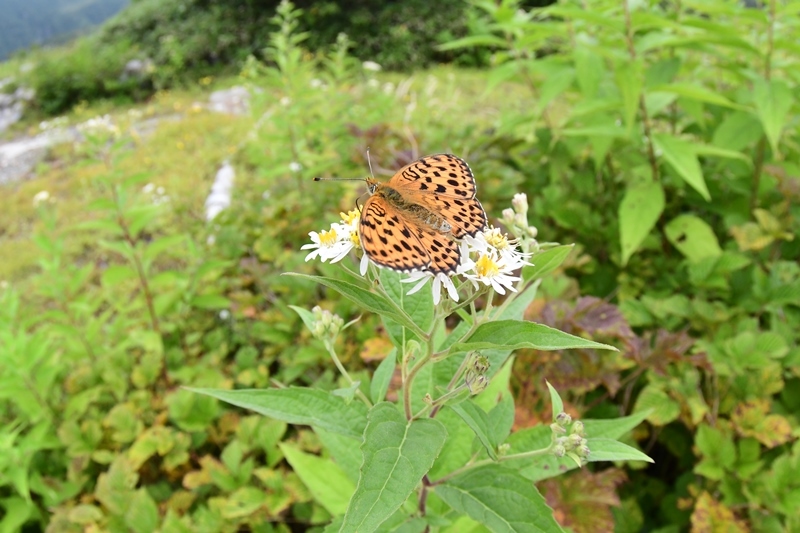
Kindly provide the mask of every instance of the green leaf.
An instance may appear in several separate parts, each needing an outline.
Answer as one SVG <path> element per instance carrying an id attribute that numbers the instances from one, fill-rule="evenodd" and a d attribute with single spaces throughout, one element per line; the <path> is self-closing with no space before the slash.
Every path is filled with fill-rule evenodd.
<path id="1" fill-rule="evenodd" d="M 643 75 L 641 63 L 637 61 L 623 62 L 617 69 L 615 75 L 617 85 L 620 91 L 623 107 L 623 120 L 628 132 L 632 131 L 640 104 L 640 100 L 643 86 Z"/>
<path id="2" fill-rule="evenodd" d="M 470 48 L 480 46 L 498 47 L 504 49 L 508 47 L 509 43 L 503 38 L 488 34 L 483 35 L 475 35 L 453 40 L 437 46 L 437 49 L 441 51 L 447 51 L 462 48 Z"/>
<path id="3" fill-rule="evenodd" d="M 412 285 L 400 283 L 402 274 L 389 269 L 380 269 L 380 281 L 389 298 L 400 306 L 415 324 L 425 331 L 429 331 L 434 318 L 434 307 L 431 292 L 431 283 L 426 283 L 421 290 L 411 296 L 405 295 Z M 388 317 L 383 317 L 387 332 L 396 346 L 403 346 L 405 341 L 418 337 L 397 322 Z"/>
<path id="4" fill-rule="evenodd" d="M 692 187 L 705 199 L 709 202 L 711 198 L 703 176 L 702 171 L 692 144 L 682 139 L 677 138 L 667 134 L 654 134 L 653 139 L 654 143 L 661 152 L 664 158 L 667 162 L 684 181 Z"/>
<path id="5" fill-rule="evenodd" d="M 207 294 L 205 295 L 196 295 L 191 299 L 190 303 L 193 307 L 210 310 L 225 309 L 229 308 L 231 304 L 230 300 L 219 294 Z"/>
<path id="6" fill-rule="evenodd" d="M 491 459 L 497 460 L 496 450 L 495 450 L 497 443 L 492 441 L 490 434 L 489 420 L 487 413 L 473 402 L 468 400 L 460 403 L 447 404 L 451 409 L 458 414 L 467 425 L 475 434 L 488 453 Z"/>
<path id="7" fill-rule="evenodd" d="M 348 405 L 344 400 L 325 391 L 307 388 L 293 387 L 282 389 L 254 389 L 232 390 L 191 388 L 186 387 L 187 390 L 220 399 L 228 403 L 254 411 L 266 416 L 294 424 L 310 425 L 352 437 L 360 437 L 363 433 L 366 422 L 366 408 L 362 402 L 353 402 Z"/>
<path id="8" fill-rule="evenodd" d="M 553 512 L 533 484 L 516 472 L 498 465 L 491 464 L 471 469 L 435 487 L 435 493 L 454 509 L 469 516 L 497 533 L 514 532 L 523 532 L 530 533 L 543 532 L 554 533 L 563 531 L 553 517 Z"/>
<path id="9" fill-rule="evenodd" d="M 703 220 L 693 215 L 681 215 L 670 221 L 665 228 L 665 233 L 669 241 L 691 262 L 697 262 L 710 257 L 716 257 L 723 254 L 718 241 L 711 227 Z"/>
<path id="10" fill-rule="evenodd" d="M 665 392 L 653 384 L 648 384 L 640 393 L 635 403 L 634 410 L 637 413 L 647 411 L 647 420 L 657 426 L 663 426 L 677 419 L 680 415 L 681 406 Z"/>
<path id="11" fill-rule="evenodd" d="M 129 501 L 129 505 L 125 513 L 125 522 L 129 529 L 137 533 L 149 533 L 156 530 L 159 522 L 159 513 L 156 504 L 146 489 L 140 487 Z"/>
<path id="12" fill-rule="evenodd" d="M 609 461 L 644 461 L 654 463 L 654 461 L 645 454 L 638 450 L 627 445 L 612 439 L 598 438 L 588 438 L 588 445 L 590 452 L 588 459 L 589 462 Z"/>
<path id="13" fill-rule="evenodd" d="M 137 279 L 138 275 L 135 269 L 126 265 L 111 265 L 103 273 L 101 278 L 103 286 L 112 287 L 118 284 L 131 279 Z"/>
<path id="14" fill-rule="evenodd" d="M 666 92 L 678 95 L 682 97 L 706 103 L 732 108 L 739 108 L 741 107 L 723 96 L 701 85 L 685 83 L 673 83 L 671 84 L 659 85 L 652 88 L 652 91 Z"/>
<path id="15" fill-rule="evenodd" d="M 653 181 L 643 181 L 628 186 L 619 208 L 620 240 L 622 255 L 622 262 L 624 266 L 638 248 L 650 232 L 660 217 L 665 205 L 665 195 L 660 183 Z"/>
<path id="16" fill-rule="evenodd" d="M 390 382 L 395 370 L 396 364 L 396 357 L 397 351 L 394 347 L 380 364 L 374 373 L 370 385 L 370 395 L 373 402 L 376 403 L 383 401 L 388 390 Z"/>
<path id="17" fill-rule="evenodd" d="M 783 127 L 789 117 L 793 101 L 791 90 L 783 80 L 773 80 L 755 79 L 753 89 L 753 97 L 757 113 L 774 153 L 779 154 L 778 145 Z"/>
<path id="18" fill-rule="evenodd" d="M 451 352 L 466 352 L 474 350 L 499 349 L 512 350 L 523 348 L 542 350 L 557 350 L 578 348 L 589 349 L 605 349 L 619 351 L 614 347 L 581 338 L 544 325 L 518 320 L 502 320 L 481 324 L 466 342 L 457 344 L 451 348 Z"/>
<path id="19" fill-rule="evenodd" d="M 598 61 L 597 55 L 596 51 L 592 47 L 578 41 L 573 50 L 573 59 L 578 83 L 584 98 L 589 99 L 593 98 L 597 92 L 601 82 L 605 76 L 605 65 L 604 61 Z"/>
<path id="20" fill-rule="evenodd" d="M 420 419 L 409 422 L 393 404 L 382 402 L 370 409 L 362 447 L 363 460 L 360 479 L 346 512 L 341 532 L 374 531 L 402 505 L 430 468 L 440 451 L 448 435 L 442 424 L 433 419 Z"/>
<path id="21" fill-rule="evenodd" d="M 333 289 L 340 293 L 344 297 L 366 309 L 383 317 L 389 317 L 407 327 L 413 327 L 413 323 L 409 321 L 407 317 L 397 312 L 396 308 L 382 297 L 349 282 L 318 276 L 307 275 L 298 273 L 289 272 L 282 275 L 302 278 L 318 283 Z"/>
<path id="22" fill-rule="evenodd" d="M 760 139 L 763 134 L 763 130 L 760 121 L 750 113 L 740 111 L 729 114 L 724 118 L 714 132 L 712 139 L 713 145 L 736 152 L 740 151 L 752 145 Z"/>
<path id="23" fill-rule="evenodd" d="M 564 412 L 563 402 L 560 396 L 555 388 L 548 382 L 546 382 L 549 392 L 551 400 L 552 412 L 552 421 L 555 422 L 557 417 L 560 413 Z"/>
<path id="24" fill-rule="evenodd" d="M 739 151 L 720 148 L 711 145 L 701 144 L 699 143 L 694 146 L 694 150 L 697 155 L 702 156 L 722 157 L 732 159 L 737 159 L 745 162 L 752 166 L 752 162 L 749 156 Z"/>
<path id="25" fill-rule="evenodd" d="M 530 261 L 533 265 L 532 267 L 527 266 L 523 268 L 523 279 L 539 279 L 549 274 L 557 269 L 563 262 L 575 246 L 572 244 L 569 245 L 561 245 L 543 250 L 533 255 Z"/>
<path id="26" fill-rule="evenodd" d="M 488 412 L 490 437 L 490 441 L 497 445 L 502 444 L 509 435 L 513 427 L 515 415 L 515 409 L 514 400 L 508 389 L 508 384 L 506 379 L 506 388 L 499 402 Z M 499 376 L 496 375 L 493 381 L 496 381 Z M 510 368 L 510 363 L 506 365 Z"/>
<path id="27" fill-rule="evenodd" d="M 314 331 L 315 318 L 312 312 L 307 310 L 307 309 L 292 305 L 288 306 L 297 313 L 300 317 L 306 327 L 312 332 Z"/>
<path id="28" fill-rule="evenodd" d="M 580 420 L 583 422 L 586 435 L 591 438 L 600 438 L 619 439 L 636 427 L 648 417 L 651 411 L 646 410 L 624 417 L 612 419 L 594 419 Z"/>
<path id="29" fill-rule="evenodd" d="M 344 514 L 347 509 L 348 502 L 355 489 L 355 485 L 342 470 L 339 466 L 329 460 L 316 455 L 305 453 L 291 445 L 284 443 L 279 443 L 280 448 L 292 468 L 312 494 L 314 500 L 318 502 L 329 512 L 334 516 Z"/>

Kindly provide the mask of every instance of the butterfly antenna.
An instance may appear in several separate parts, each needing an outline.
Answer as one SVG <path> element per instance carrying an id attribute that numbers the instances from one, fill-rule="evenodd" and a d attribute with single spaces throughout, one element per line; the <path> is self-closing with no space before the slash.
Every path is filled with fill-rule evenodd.
<path id="1" fill-rule="evenodd" d="M 370 151 L 369 147 L 367 147 L 366 152 L 367 159 L 370 172 L 370 176 L 374 179 L 374 175 L 371 164 Z"/>
<path id="2" fill-rule="evenodd" d="M 364 179 L 362 178 L 346 178 L 324 177 L 315 177 L 314 176 L 313 181 L 364 181 Z"/>

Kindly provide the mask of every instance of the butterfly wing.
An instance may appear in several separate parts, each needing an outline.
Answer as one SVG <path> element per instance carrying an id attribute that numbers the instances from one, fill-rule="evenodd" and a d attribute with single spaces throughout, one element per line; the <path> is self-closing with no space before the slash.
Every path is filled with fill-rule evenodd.
<path id="1" fill-rule="evenodd" d="M 476 183 L 471 170 L 464 160 L 449 154 L 437 154 L 424 157 L 404 167 L 391 178 L 387 185 L 401 193 L 409 202 L 421 205 L 446 219 L 452 227 L 451 235 L 456 238 L 461 238 L 465 235 L 474 235 L 487 227 L 487 216 L 476 196 Z"/>
<path id="2" fill-rule="evenodd" d="M 419 270 L 425 270 L 435 273 L 443 272 L 450 273 L 455 272 L 460 260 L 457 244 L 446 236 L 412 222 L 407 219 L 395 208 L 378 195 L 373 195 L 364 204 L 360 219 L 360 240 L 365 253 L 376 264 L 396 270 L 407 272 Z"/>

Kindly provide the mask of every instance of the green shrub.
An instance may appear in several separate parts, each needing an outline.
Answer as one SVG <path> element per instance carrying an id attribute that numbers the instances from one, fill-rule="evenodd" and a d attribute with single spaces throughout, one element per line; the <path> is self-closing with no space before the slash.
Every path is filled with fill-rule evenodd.
<path id="1" fill-rule="evenodd" d="M 46 115 L 55 115 L 69 110 L 76 104 L 83 101 L 88 102 L 101 99 L 114 99 L 126 101 L 138 100 L 152 92 L 152 83 L 146 73 L 143 77 L 123 77 L 124 69 L 127 62 L 136 56 L 136 50 L 127 42 L 119 42 L 101 45 L 95 38 L 82 38 L 70 45 L 45 51 L 33 70 L 29 75 L 29 82 L 36 91 L 36 104 Z"/>
<path id="2" fill-rule="evenodd" d="M 569 267 L 581 293 L 614 299 L 622 313 L 605 305 L 546 308 L 547 323 L 568 331 L 592 333 L 601 315 L 603 329 L 630 345 L 623 360 L 570 356 L 544 368 L 561 373 L 560 388 L 580 385 L 570 398 L 581 413 L 651 410 L 650 449 L 658 466 L 629 473 L 631 480 L 617 524 L 631 531 L 669 526 L 705 530 L 713 519 L 730 530 L 791 531 L 800 528 L 796 483 L 787 479 L 798 472 L 797 378 L 800 373 L 800 249 L 796 184 L 800 160 L 797 119 L 800 71 L 795 34 L 800 25 L 797 7 L 771 0 L 751 9 L 739 2 L 592 2 L 591 11 L 566 3 L 524 12 L 515 1 L 473 3 L 483 18 L 483 31 L 445 45 L 445 49 L 480 46 L 494 50 L 490 84 L 513 80 L 531 91 L 516 113 L 501 118 L 496 132 L 475 148 L 497 173 L 512 167 L 533 201 L 537 225 L 559 233 L 553 240 L 575 241 L 582 251 Z M 564 294 L 569 284 L 544 287 L 552 295 Z M 521 389 L 536 389 L 527 379 Z M 636 339 L 632 327 L 646 334 Z"/>

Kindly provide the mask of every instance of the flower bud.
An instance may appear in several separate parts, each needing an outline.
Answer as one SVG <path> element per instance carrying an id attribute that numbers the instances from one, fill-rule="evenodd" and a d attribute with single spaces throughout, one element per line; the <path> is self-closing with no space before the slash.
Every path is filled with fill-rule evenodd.
<path id="1" fill-rule="evenodd" d="M 512 200 L 512 205 L 516 213 L 526 216 L 528 211 L 528 204 L 527 195 L 524 193 L 515 194 Z"/>
<path id="2" fill-rule="evenodd" d="M 575 421 L 570 430 L 570 433 L 573 434 L 579 435 L 582 437 L 586 436 L 585 435 L 584 428 L 584 424 L 580 421 Z"/>
<path id="3" fill-rule="evenodd" d="M 564 412 L 560 412 L 556 417 L 555 422 L 563 428 L 565 428 L 571 424 L 572 420 L 571 416 Z"/>
<path id="4" fill-rule="evenodd" d="M 565 435 L 566 433 L 566 429 L 560 425 L 554 422 L 550 426 L 550 427 L 554 434 L 561 435 Z"/>
<path id="5" fill-rule="evenodd" d="M 332 341 L 339 333 L 344 323 L 341 317 L 319 307 L 315 306 L 312 310 L 314 321 L 311 329 L 313 336 L 321 340 L 327 340 Z"/>
<path id="6" fill-rule="evenodd" d="M 561 444 L 556 444 L 553 449 L 553 453 L 556 457 L 560 458 L 565 456 L 566 452 L 566 451 L 565 447 Z"/>
<path id="7" fill-rule="evenodd" d="M 507 208 L 502 211 L 502 221 L 505 226 L 510 227 L 514 225 L 515 219 L 515 214 L 514 210 L 510 208 Z"/>
<path id="8" fill-rule="evenodd" d="M 480 375 L 475 377 L 475 379 L 467 382 L 467 387 L 472 395 L 476 395 L 483 391 L 487 387 L 489 383 L 489 379 L 484 375 Z"/>

